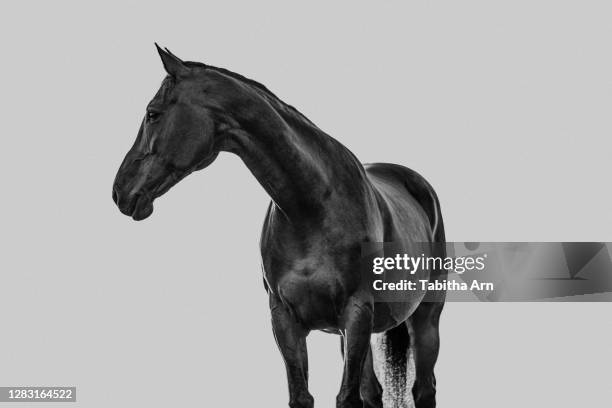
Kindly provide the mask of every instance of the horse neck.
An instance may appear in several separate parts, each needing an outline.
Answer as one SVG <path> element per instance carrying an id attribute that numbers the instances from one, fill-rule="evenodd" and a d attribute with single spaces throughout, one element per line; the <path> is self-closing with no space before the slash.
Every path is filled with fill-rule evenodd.
<path id="1" fill-rule="evenodd" d="M 264 100 L 256 107 L 250 106 L 249 110 L 239 117 L 233 117 L 238 126 L 231 129 L 222 149 L 237 154 L 243 161 L 282 212 L 292 220 L 304 220 L 316 215 L 334 203 L 335 199 L 350 192 L 354 195 L 365 187 L 366 181 L 365 173 L 362 166 L 351 152 L 337 141 L 296 112 L 278 102 Z"/>

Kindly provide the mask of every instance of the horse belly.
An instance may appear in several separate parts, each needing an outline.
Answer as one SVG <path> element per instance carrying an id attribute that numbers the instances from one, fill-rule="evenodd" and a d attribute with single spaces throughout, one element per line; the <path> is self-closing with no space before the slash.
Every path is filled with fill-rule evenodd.
<path id="1" fill-rule="evenodd" d="M 374 315 L 373 332 L 378 333 L 386 331 L 397 326 L 408 319 L 416 309 L 420 302 L 412 301 L 406 302 L 393 302 L 375 303 L 374 308 Z"/>
<path id="2" fill-rule="evenodd" d="M 425 269 L 419 269 L 418 271 L 396 270 L 392 273 L 393 278 L 390 282 L 397 282 L 408 281 L 414 285 L 414 289 L 382 292 L 377 292 L 376 301 L 374 305 L 374 332 L 380 332 L 388 330 L 407 320 L 412 314 L 425 297 L 427 291 L 422 287 L 421 282 L 430 278 L 430 272 Z M 397 250 L 412 257 L 427 256 L 432 255 L 426 249 L 408 240 L 403 241 L 398 237 L 393 241 L 398 245 Z"/>

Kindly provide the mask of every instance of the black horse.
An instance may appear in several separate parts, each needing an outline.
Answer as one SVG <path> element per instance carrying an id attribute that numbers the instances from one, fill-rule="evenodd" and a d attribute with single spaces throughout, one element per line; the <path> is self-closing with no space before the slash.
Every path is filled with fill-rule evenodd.
<path id="1" fill-rule="evenodd" d="M 416 172 L 398 165 L 381 163 L 362 165 L 350 151 L 260 84 L 230 71 L 195 62 L 184 62 L 167 50 L 158 48 L 167 76 L 149 105 L 134 144 L 121 164 L 113 186 L 113 199 L 121 211 L 135 220 L 145 219 L 153 212 L 153 201 L 190 173 L 209 166 L 221 151 L 238 154 L 271 198 L 263 228 L 261 242 L 265 287 L 268 292 L 274 335 L 286 366 L 291 407 L 313 407 L 313 398 L 308 390 L 308 370 L 306 337 L 312 329 L 341 334 L 344 359 L 344 372 L 336 407 L 382 407 L 382 389 L 375 375 L 370 341 L 372 333 L 385 333 L 398 359 L 387 359 L 390 365 L 387 369 L 406 387 L 405 369 L 393 367 L 394 361 L 405 361 L 411 343 L 415 359 L 415 377 L 412 393 L 417 408 L 435 407 L 435 384 L 434 369 L 439 347 L 438 322 L 446 294 L 438 292 L 424 301 L 424 291 L 409 292 L 403 302 L 375 302 L 369 286 L 360 275 L 361 244 L 369 242 L 397 242 L 416 256 L 421 255 L 423 242 L 445 242 L 444 231 L 438 200 L 432 187 Z M 430 256 L 436 256 L 435 246 L 431 244 Z M 402 403 L 397 395 L 394 405 Z"/>

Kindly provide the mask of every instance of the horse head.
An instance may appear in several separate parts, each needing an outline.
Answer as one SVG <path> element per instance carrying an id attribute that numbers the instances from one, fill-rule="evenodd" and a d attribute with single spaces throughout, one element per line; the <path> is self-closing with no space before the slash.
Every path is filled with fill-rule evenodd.
<path id="1" fill-rule="evenodd" d="M 114 201 L 122 212 L 136 220 L 146 219 L 153 211 L 153 201 L 166 192 L 183 178 L 192 172 L 206 167 L 217 157 L 219 150 L 218 141 L 219 127 L 218 112 L 223 110 L 223 101 L 213 95 L 224 95 L 218 91 L 222 81 L 211 80 L 211 74 L 203 74 L 206 69 L 204 64 L 184 62 L 166 49 L 162 49 L 156 45 L 167 75 L 157 93 L 148 105 L 134 144 L 125 157 L 119 169 L 114 182 L 112 195 Z"/>

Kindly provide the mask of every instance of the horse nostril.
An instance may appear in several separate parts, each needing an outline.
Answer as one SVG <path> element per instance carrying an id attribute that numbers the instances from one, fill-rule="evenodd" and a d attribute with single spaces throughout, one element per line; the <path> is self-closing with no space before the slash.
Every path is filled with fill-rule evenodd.
<path id="1" fill-rule="evenodd" d="M 112 198 L 116 205 L 117 203 L 118 205 L 118 194 L 116 188 L 117 187 L 113 187 L 112 196 Z"/>

